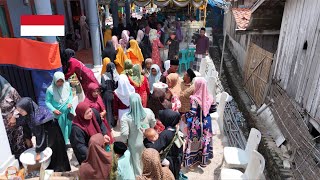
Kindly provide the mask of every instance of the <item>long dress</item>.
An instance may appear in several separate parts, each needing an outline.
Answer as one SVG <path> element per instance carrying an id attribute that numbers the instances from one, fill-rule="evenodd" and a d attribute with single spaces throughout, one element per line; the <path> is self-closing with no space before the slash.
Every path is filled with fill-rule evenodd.
<path id="1" fill-rule="evenodd" d="M 164 46 L 160 41 L 158 38 L 154 40 L 153 39 L 152 46 L 152 59 L 154 63 L 155 64 L 156 64 L 160 67 L 162 67 L 162 62 L 161 60 L 159 48 L 163 48 Z"/>
<path id="2" fill-rule="evenodd" d="M 105 73 L 101 78 L 101 86 L 103 98 L 104 103 L 106 107 L 106 109 L 107 115 L 106 113 L 106 118 L 110 126 L 114 127 L 116 124 L 115 125 L 115 120 L 113 114 L 113 106 L 114 96 L 113 92 L 115 89 L 117 85 L 114 80 L 111 80 Z"/>
<path id="3" fill-rule="evenodd" d="M 72 108 L 68 108 L 68 104 L 72 104 L 73 96 L 71 88 L 68 82 L 65 82 L 69 88 L 69 98 L 64 101 L 59 101 L 61 102 L 56 101 L 54 97 L 54 93 L 58 93 L 59 95 L 59 92 L 57 92 L 53 91 L 53 89 L 49 87 L 47 90 L 46 95 L 46 104 L 47 106 L 52 112 L 56 110 L 58 110 L 62 113 L 60 115 L 56 115 L 55 113 L 55 118 L 57 119 L 64 138 L 65 143 L 68 144 L 69 142 L 69 138 L 71 131 L 72 119 L 69 119 L 68 117 L 68 113 L 73 113 L 73 109 Z"/>
<path id="4" fill-rule="evenodd" d="M 143 79 L 141 84 L 139 84 L 133 81 L 131 77 L 129 77 L 130 84 L 135 88 L 135 92 L 139 94 L 141 98 L 143 107 L 147 107 L 148 96 L 150 93 L 149 84 L 147 79 L 144 75 L 143 78 Z"/>
<path id="5" fill-rule="evenodd" d="M 88 86 L 90 83 L 94 83 L 99 84 L 91 69 L 87 68 L 83 63 L 78 60 L 74 58 L 70 58 L 69 62 L 70 64 L 68 71 L 65 75 L 66 80 L 70 78 L 74 73 L 76 74 L 81 84 L 85 94 L 86 93 L 88 92 Z"/>
<path id="6" fill-rule="evenodd" d="M 17 126 L 14 128 L 10 128 L 8 125 L 9 120 L 12 116 L 15 109 L 15 105 L 17 101 L 21 98 L 17 91 L 14 88 L 10 87 L 11 88 L 6 95 L 2 94 L 0 96 L 4 95 L 4 97 L 2 101 L 0 101 L 0 104 L 1 112 L 4 124 L 9 142 L 12 153 L 16 157 L 14 158 L 19 159 L 20 154 L 24 152 L 27 148 L 25 145 L 23 127 L 21 126 Z M 0 75 L 0 81 L 2 77 Z M 7 84 L 10 86 L 8 82 Z"/>
<path id="7" fill-rule="evenodd" d="M 169 46 L 168 56 L 168 60 L 177 60 L 175 56 L 178 56 L 179 50 L 179 43 L 177 39 L 172 40 L 172 39 L 169 38 L 166 42 L 171 41 L 171 44 Z"/>
<path id="8" fill-rule="evenodd" d="M 128 146 L 129 150 L 131 153 L 131 162 L 133 166 L 135 176 L 143 174 L 142 173 L 142 165 L 141 161 L 142 153 L 144 149 L 143 139 L 144 137 L 143 133 L 141 129 L 137 129 L 137 127 L 133 120 L 133 118 L 129 118 L 127 114 L 128 113 L 124 114 L 121 120 L 121 135 L 127 137 L 128 137 Z M 153 113 L 150 109 L 146 108 L 144 108 L 145 113 L 146 111 L 146 116 L 144 120 L 141 123 L 142 127 L 145 129 L 154 127 L 156 123 L 156 120 Z"/>
<path id="9" fill-rule="evenodd" d="M 191 166 L 199 162 L 201 166 L 207 166 L 208 160 L 213 158 L 212 135 L 213 137 L 212 130 L 210 112 L 206 115 L 202 115 L 202 119 L 203 135 L 201 135 L 201 123 L 200 114 L 204 114 L 200 106 L 196 100 L 191 100 L 191 106 L 190 111 L 185 114 L 187 120 L 188 126 L 188 134 L 186 142 L 186 148 L 184 156 L 184 163 L 186 167 Z"/>

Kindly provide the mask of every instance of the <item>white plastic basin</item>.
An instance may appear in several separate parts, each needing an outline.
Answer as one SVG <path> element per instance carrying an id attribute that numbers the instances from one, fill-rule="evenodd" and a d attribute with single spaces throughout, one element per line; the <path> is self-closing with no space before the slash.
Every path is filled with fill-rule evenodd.
<path id="1" fill-rule="evenodd" d="M 39 164 L 35 161 L 36 151 L 35 153 L 35 148 L 30 148 L 22 153 L 19 158 L 21 163 L 22 163 L 25 169 L 30 165 L 34 165 Z M 51 161 L 52 151 L 53 150 L 49 147 L 48 146 L 45 150 L 40 153 L 41 158 L 40 159 L 39 163 L 40 163 L 43 169 L 46 169 L 49 165 Z"/>

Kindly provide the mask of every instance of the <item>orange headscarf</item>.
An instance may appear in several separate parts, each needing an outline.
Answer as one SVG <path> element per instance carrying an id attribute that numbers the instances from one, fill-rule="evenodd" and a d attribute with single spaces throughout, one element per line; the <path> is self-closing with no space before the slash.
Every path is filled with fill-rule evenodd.
<path id="1" fill-rule="evenodd" d="M 127 53 L 131 52 L 135 57 L 136 55 L 136 57 L 140 64 L 144 61 L 144 58 L 140 48 L 137 41 L 133 39 L 131 40 L 130 41 L 130 47 L 127 51 Z M 135 63 L 133 62 L 133 64 L 137 64 Z"/>
<path id="2" fill-rule="evenodd" d="M 172 95 L 179 95 L 181 91 L 181 84 L 182 80 L 180 79 L 179 74 L 175 73 L 171 73 L 167 76 L 166 80 L 167 78 L 167 84 L 169 84 L 170 83 L 172 87 L 167 88 L 171 91 Z"/>
<path id="3" fill-rule="evenodd" d="M 116 57 L 115 61 L 114 62 L 116 66 L 117 71 L 120 75 L 124 70 L 124 67 L 125 61 L 127 58 L 127 57 L 124 52 L 123 48 L 120 46 L 118 46 L 117 51 L 118 51 Z"/>
<path id="4" fill-rule="evenodd" d="M 102 75 L 106 72 L 107 64 L 111 62 L 109 58 L 108 59 L 107 57 L 103 59 L 102 67 L 101 74 Z"/>

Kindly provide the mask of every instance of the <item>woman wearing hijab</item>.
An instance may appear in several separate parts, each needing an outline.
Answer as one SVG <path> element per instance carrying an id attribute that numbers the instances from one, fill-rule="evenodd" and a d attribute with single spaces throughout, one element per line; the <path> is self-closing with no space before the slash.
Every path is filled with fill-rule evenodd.
<path id="1" fill-rule="evenodd" d="M 107 42 L 110 40 L 112 40 L 112 30 L 109 28 L 105 30 L 104 35 L 104 46 L 106 47 Z"/>
<path id="2" fill-rule="evenodd" d="M 106 46 L 103 51 L 102 54 L 102 59 L 106 58 L 106 57 L 110 59 L 111 63 L 112 61 L 113 63 L 116 58 L 117 53 L 116 52 L 114 45 L 113 47 L 113 42 L 110 40 L 106 42 Z"/>
<path id="3" fill-rule="evenodd" d="M 90 108 L 89 104 L 85 103 L 86 102 L 82 102 L 80 103 L 79 103 L 75 111 L 76 111 L 76 116 L 72 122 L 72 126 L 70 138 L 71 145 L 74 151 L 75 155 L 77 159 L 80 164 L 85 160 L 87 159 L 88 151 L 88 144 L 91 137 L 96 134 L 102 134 L 104 138 L 104 144 L 109 144 L 111 139 L 109 138 L 111 138 L 108 134 L 107 129 L 99 113 L 96 109 L 92 108 Z"/>
<path id="4" fill-rule="evenodd" d="M 106 113 L 107 111 L 106 117 L 108 122 L 111 127 L 113 127 L 117 124 L 114 123 L 116 122 L 113 115 L 113 101 L 114 97 L 113 93 L 114 91 L 118 86 L 119 74 L 117 73 L 115 65 L 113 63 L 109 63 L 107 66 L 107 72 L 101 76 L 101 87 L 103 98 L 104 103 L 106 107 Z"/>
<path id="5" fill-rule="evenodd" d="M 24 138 L 23 126 L 18 126 L 14 128 L 10 128 L 10 123 L 9 125 L 10 120 L 13 115 L 15 108 L 16 103 L 20 100 L 20 96 L 16 90 L 16 89 L 11 86 L 9 82 L 0 75 L 0 107 L 3 120 L 6 131 L 10 146 L 12 154 L 15 155 L 16 159 L 18 159 L 21 153 L 22 153 L 28 148 L 32 147 L 31 138 L 30 136 L 29 139 L 25 141 L 29 143 L 27 143 L 25 145 Z"/>
<path id="6" fill-rule="evenodd" d="M 148 148 L 143 151 L 142 155 L 143 171 L 142 175 L 139 176 L 135 179 L 140 180 L 175 180 L 175 179 L 171 171 L 166 167 L 162 167 L 159 153 L 158 152 L 158 151 L 152 148 Z"/>
<path id="7" fill-rule="evenodd" d="M 179 179 L 179 174 L 181 167 L 183 155 L 183 141 L 180 142 L 180 139 L 177 139 L 173 142 L 172 142 L 175 137 L 176 133 L 177 132 L 178 132 L 177 126 L 181 118 L 180 114 L 177 112 L 175 112 L 170 109 L 166 109 L 164 110 L 160 110 L 159 112 L 159 116 L 160 120 L 165 127 L 166 129 L 160 133 L 158 140 L 153 143 L 149 141 L 146 139 L 144 140 L 144 144 L 146 148 L 153 148 L 157 150 L 159 152 L 163 151 L 168 147 L 171 142 L 174 143 L 171 147 L 166 157 L 165 158 L 170 162 L 170 166 L 169 167 L 171 171 L 174 175 L 175 179 Z M 176 145 L 178 144 L 179 146 Z"/>
<path id="8" fill-rule="evenodd" d="M 114 63 L 116 66 L 117 71 L 119 74 L 124 71 L 125 61 L 127 58 L 126 54 L 125 54 L 123 49 L 120 45 L 119 47 L 118 45 L 116 58 L 114 62 Z"/>
<path id="9" fill-rule="evenodd" d="M 127 49 L 127 46 L 129 42 L 129 31 L 125 30 L 123 30 L 121 36 L 121 38 L 119 42 L 123 49 Z"/>
<path id="10" fill-rule="evenodd" d="M 66 144 L 69 144 L 69 138 L 71 131 L 72 120 L 68 115 L 69 113 L 73 113 L 72 104 L 73 96 L 71 87 L 69 83 L 65 81 L 65 77 L 63 73 L 61 72 L 54 73 L 52 84 L 48 87 L 48 88 L 46 92 L 46 101 L 45 101 L 47 106 L 52 113 L 53 111 L 54 116 L 58 121 L 61 130 Z"/>
<path id="11" fill-rule="evenodd" d="M 41 160 L 40 153 L 48 147 L 52 149 L 51 161 L 48 169 L 52 169 L 56 172 L 63 172 L 71 170 L 68 157 L 66 152 L 66 148 L 64 139 L 61 130 L 57 121 L 53 115 L 50 111 L 43 107 L 38 106 L 31 98 L 27 97 L 19 99 L 16 105 L 16 110 L 14 118 L 11 119 L 11 124 L 13 125 L 16 123 L 17 126 L 24 126 L 28 127 L 36 138 L 36 147 L 35 149 L 36 153 L 35 160 L 37 161 Z"/>
<path id="12" fill-rule="evenodd" d="M 139 65 L 134 65 L 133 68 L 133 75 L 128 77 L 129 80 L 131 85 L 135 88 L 135 92 L 139 94 L 142 100 L 142 103 L 143 107 L 147 107 L 147 103 L 148 97 L 150 93 L 149 84 L 147 79 L 145 76 L 141 75 L 141 66 Z"/>
<path id="13" fill-rule="evenodd" d="M 83 40 L 84 48 L 86 49 L 90 48 L 89 36 L 88 32 L 89 34 L 89 27 L 87 23 L 86 22 L 86 16 L 81 16 L 80 19 L 80 25 L 81 39 Z"/>
<path id="14" fill-rule="evenodd" d="M 126 59 L 128 60 L 125 60 L 124 67 L 124 71 L 120 73 L 128 76 L 132 76 L 132 71 L 133 65 L 131 60 L 130 59 Z"/>
<path id="15" fill-rule="evenodd" d="M 101 76 L 102 75 L 105 73 L 106 73 L 107 67 L 107 65 L 112 61 L 107 57 L 105 57 L 102 62 Z"/>
<path id="16" fill-rule="evenodd" d="M 115 49 L 116 51 L 117 49 L 120 45 L 118 39 L 118 37 L 116 36 L 112 36 L 112 39 L 111 40 Z"/>
<path id="17" fill-rule="evenodd" d="M 142 26 L 141 26 L 138 31 L 137 34 L 137 38 L 136 39 L 139 44 L 142 40 L 144 36 L 144 33 L 142 29 L 143 29 Z"/>
<path id="18" fill-rule="evenodd" d="M 85 94 L 88 92 L 88 86 L 90 83 L 94 83 L 99 84 L 93 73 L 91 69 L 87 68 L 83 63 L 78 60 L 73 57 L 75 57 L 75 53 L 74 51 L 70 49 L 66 49 L 63 55 L 64 69 L 67 71 L 64 71 L 65 76 L 66 80 L 70 78 L 74 73 L 76 74 L 78 79 L 81 84 Z"/>
<path id="19" fill-rule="evenodd" d="M 146 76 L 148 79 L 151 73 L 151 67 L 153 64 L 153 60 L 151 58 L 147 58 L 145 61 L 145 68 L 143 70 L 142 74 Z"/>
<path id="20" fill-rule="evenodd" d="M 131 153 L 131 162 L 133 166 L 135 176 L 142 174 L 141 159 L 142 152 L 144 148 L 143 141 L 143 130 L 154 127 L 156 123 L 156 120 L 152 111 L 147 108 L 143 108 L 139 94 L 134 93 L 130 95 L 130 111 L 124 114 L 121 120 L 121 135 L 127 139 L 128 139 L 128 146 Z"/>
<path id="21" fill-rule="evenodd" d="M 168 100 L 170 100 L 172 104 L 172 110 L 179 112 L 180 106 L 181 108 L 181 103 L 179 99 L 179 97 L 181 90 L 181 81 L 182 81 L 177 73 L 172 73 L 167 76 L 166 80 L 168 87 L 167 95 L 166 95 Z"/>
<path id="22" fill-rule="evenodd" d="M 100 95 L 100 89 L 99 85 L 98 85 L 94 83 L 90 83 L 88 87 L 88 92 L 84 101 L 86 103 L 92 108 L 96 109 L 100 114 L 101 118 L 105 118 L 106 114 L 105 106 L 102 99 Z"/>
<path id="23" fill-rule="evenodd" d="M 134 93 L 135 93 L 135 89 L 134 88 L 130 83 L 127 76 L 122 74 L 122 75 L 119 76 L 118 85 L 117 89 L 114 92 L 113 112 L 113 115 L 116 117 L 114 118 L 120 121 L 124 113 L 128 112 L 129 110 L 130 103 L 129 100 L 129 96 Z"/>
<path id="24" fill-rule="evenodd" d="M 150 92 L 152 95 L 153 91 L 153 84 L 156 83 L 160 82 L 161 74 L 162 76 L 160 68 L 157 64 L 153 64 L 151 67 L 151 74 L 150 74 L 148 79 L 149 81 Z"/>
<path id="25" fill-rule="evenodd" d="M 149 35 L 145 34 L 140 43 L 139 44 L 140 49 L 141 47 L 141 51 L 143 55 L 143 56 L 146 60 L 146 58 L 151 58 L 152 54 L 152 47 L 151 43 L 149 39 Z"/>
<path id="26" fill-rule="evenodd" d="M 212 95 L 208 92 L 207 85 L 207 81 L 203 77 L 199 77 L 201 78 L 196 79 L 195 84 L 194 94 L 190 97 L 191 101 L 191 106 L 190 111 L 185 114 L 185 119 L 187 119 L 188 129 L 188 134 L 186 144 L 186 151 L 184 159 L 184 163 L 187 168 L 197 163 L 200 163 L 200 166 L 205 167 L 207 164 L 209 159 L 213 158 L 212 145 L 212 130 L 210 113 L 212 104 L 213 104 L 213 99 Z"/>
<path id="27" fill-rule="evenodd" d="M 103 135 L 101 133 L 97 133 L 90 138 L 88 148 L 88 154 L 86 160 L 82 162 L 82 163 L 79 169 L 79 173 L 80 179 L 109 179 L 109 175 L 111 170 L 112 160 L 112 153 L 110 152 L 106 152 L 105 147 L 105 143 Z"/>
<path id="28" fill-rule="evenodd" d="M 127 51 L 127 57 L 131 60 L 133 64 L 139 64 L 141 67 L 143 60 L 144 62 L 144 58 L 143 56 L 140 48 L 136 40 L 130 40 L 130 47 Z"/>
<path id="29" fill-rule="evenodd" d="M 162 60 L 161 60 L 159 48 L 164 48 L 164 45 L 160 42 L 157 32 L 157 30 L 153 29 L 151 29 L 149 34 L 149 38 L 152 45 L 152 59 L 155 64 L 156 64 L 160 67 L 162 67 Z"/>

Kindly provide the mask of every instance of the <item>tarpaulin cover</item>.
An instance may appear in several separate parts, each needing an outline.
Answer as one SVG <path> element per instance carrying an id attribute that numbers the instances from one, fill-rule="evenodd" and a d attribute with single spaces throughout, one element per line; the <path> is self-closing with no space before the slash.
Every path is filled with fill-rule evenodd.
<path id="1" fill-rule="evenodd" d="M 11 66 L 31 71 L 32 79 L 32 84 L 27 83 L 28 85 L 33 86 L 34 92 L 38 101 L 39 105 L 45 106 L 45 97 L 46 89 L 50 86 L 54 72 L 61 71 L 61 64 L 59 46 L 58 44 L 50 44 L 22 38 L 0 38 L 0 66 L 4 66 L 10 68 Z M 18 79 L 8 79 L 9 82 L 16 81 Z M 21 78 L 20 80 L 22 81 L 25 79 Z M 17 83 L 23 83 L 21 82 L 14 82 Z"/>

